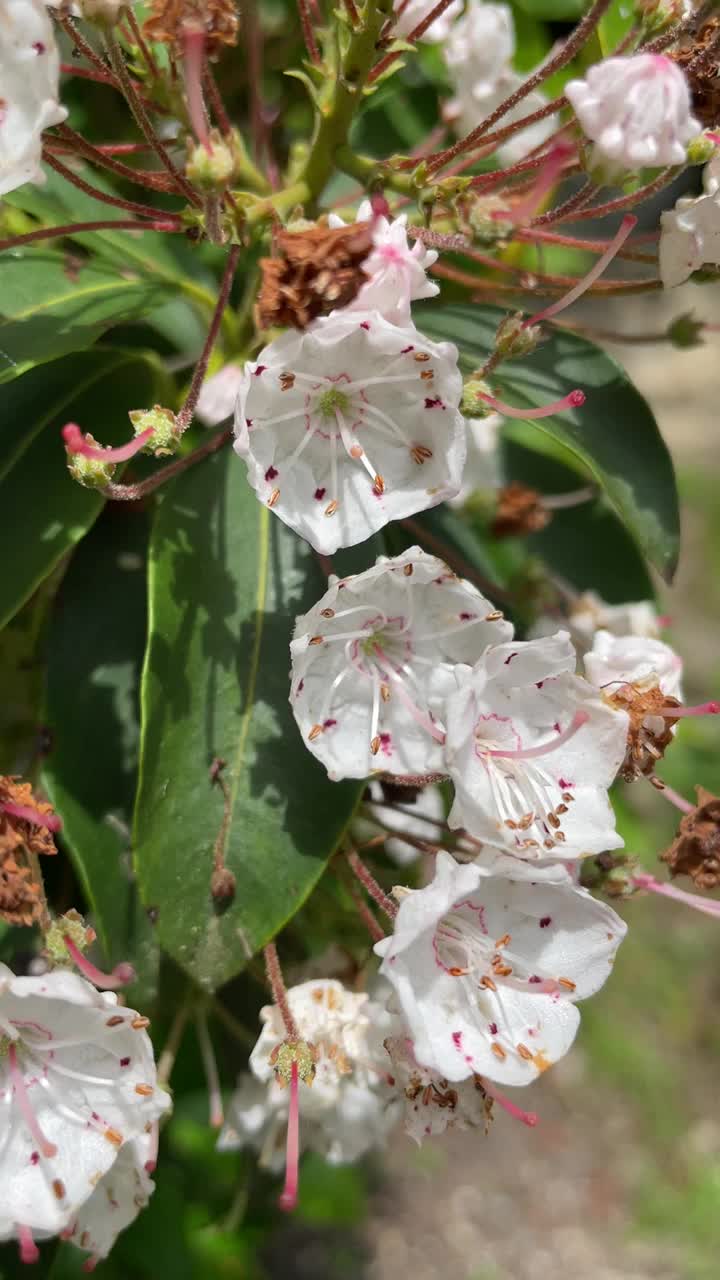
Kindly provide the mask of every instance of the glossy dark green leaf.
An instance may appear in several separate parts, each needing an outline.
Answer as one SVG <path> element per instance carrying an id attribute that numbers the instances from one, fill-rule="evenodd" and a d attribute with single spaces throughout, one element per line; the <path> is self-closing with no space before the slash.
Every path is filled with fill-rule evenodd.
<path id="1" fill-rule="evenodd" d="M 555 332 L 529 357 L 503 363 L 492 376 L 492 385 L 505 400 L 520 408 L 533 408 L 566 396 L 572 389 L 581 388 L 588 396 L 582 408 L 565 411 L 533 422 L 531 431 L 561 445 L 582 472 L 593 477 L 646 556 L 669 581 L 673 577 L 679 549 L 679 522 L 678 499 L 672 462 L 649 405 L 631 383 L 618 363 L 600 348 L 575 334 Z M 459 345 L 463 369 L 468 373 L 482 364 L 493 347 L 495 327 L 504 313 L 495 308 L 464 305 L 418 309 L 417 326 L 435 338 L 446 338 Z"/>
<path id="2" fill-rule="evenodd" d="M 103 332 L 115 325 L 132 321 L 160 306 L 170 296 L 168 285 L 157 279 L 144 279 L 92 262 L 70 265 L 63 254 L 43 250 L 21 249 L 4 253 L 0 258 L 0 383 L 11 381 L 35 366 L 92 345 Z"/>
<path id="3" fill-rule="evenodd" d="M 51 747 L 43 768 L 42 783 L 63 821 L 62 844 L 69 852 L 86 897 L 94 925 L 111 964 L 131 957 L 139 976 L 138 993 L 129 988 L 131 1001 L 142 993 L 143 1007 L 154 992 L 158 955 L 149 919 L 140 904 L 133 880 L 130 839 L 139 747 L 139 685 L 146 633 L 146 567 L 148 516 L 131 504 L 110 506 L 75 554 L 56 598 L 47 643 L 47 686 L 44 719 L 49 731 Z"/>
<path id="4" fill-rule="evenodd" d="M 69 477 L 60 431 L 65 422 L 72 419 L 108 444 L 119 443 L 130 437 L 128 410 L 149 405 L 163 396 L 162 370 L 154 359 L 140 353 L 121 351 L 95 351 L 33 370 L 3 390 L 3 459 L 0 474 L 0 506 L 3 516 L 0 526 L 0 625 L 4 625 L 66 553 L 88 531 L 105 502 L 96 490 L 83 488 Z"/>
<path id="5" fill-rule="evenodd" d="M 150 639 L 144 675 L 141 773 L 134 841 L 137 872 L 145 905 L 158 911 L 157 929 L 162 946 L 206 989 L 217 987 L 243 968 L 250 957 L 288 921 L 314 887 L 354 810 L 359 790 L 356 784 L 332 784 L 304 745 L 289 708 L 289 642 L 295 615 L 307 609 L 324 590 L 324 580 L 311 549 L 259 503 L 247 484 L 245 469 L 229 449 L 185 473 L 165 492 L 152 535 L 150 559 Z M 236 896 L 223 912 L 211 901 L 210 886 L 214 844 L 219 839 L 237 883 Z M 223 775 L 229 798 L 228 823 L 223 837 L 223 794 L 210 780 L 210 766 L 217 757 L 227 762 Z"/>

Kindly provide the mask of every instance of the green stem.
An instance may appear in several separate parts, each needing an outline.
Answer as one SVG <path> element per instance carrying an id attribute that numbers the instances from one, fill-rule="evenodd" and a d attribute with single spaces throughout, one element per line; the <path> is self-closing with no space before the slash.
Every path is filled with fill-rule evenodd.
<path id="1" fill-rule="evenodd" d="M 333 173 L 339 148 L 346 146 L 353 117 L 363 96 L 362 92 L 376 57 L 376 46 L 382 28 L 392 9 L 391 0 L 367 0 L 361 15 L 361 26 L 351 34 L 346 51 L 339 67 L 329 101 L 322 106 L 316 131 L 305 166 L 302 177 L 313 201 L 319 197 Z"/>
<path id="2" fill-rule="evenodd" d="M 375 180 L 381 180 L 383 185 L 397 192 L 407 195 L 417 195 L 417 189 L 412 174 L 395 172 L 390 165 L 355 153 L 349 145 L 342 145 L 336 150 L 334 159 L 338 168 L 361 183 L 366 187 Z"/>

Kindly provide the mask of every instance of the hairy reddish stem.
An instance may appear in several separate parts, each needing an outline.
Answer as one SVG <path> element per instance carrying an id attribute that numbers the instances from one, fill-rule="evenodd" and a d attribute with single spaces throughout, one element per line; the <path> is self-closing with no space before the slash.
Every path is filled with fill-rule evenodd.
<path id="1" fill-rule="evenodd" d="M 267 979 L 273 996 L 273 1000 L 281 1015 L 288 1039 L 292 1042 L 298 1042 L 300 1038 L 299 1032 L 289 1005 L 286 987 L 275 942 L 271 941 L 265 947 L 263 952 Z"/>

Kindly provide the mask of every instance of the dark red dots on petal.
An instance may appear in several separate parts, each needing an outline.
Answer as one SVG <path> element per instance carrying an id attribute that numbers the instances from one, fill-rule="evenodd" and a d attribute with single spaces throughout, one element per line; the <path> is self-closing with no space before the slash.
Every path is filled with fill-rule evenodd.
<path id="1" fill-rule="evenodd" d="M 326 494 L 326 490 L 323 486 L 315 490 L 314 495 L 315 500 L 322 501 Z"/>
<path id="2" fill-rule="evenodd" d="M 552 917 L 548 916 L 543 916 L 545 917 L 540 918 L 539 923 L 540 928 L 545 928 L 551 925 L 552 921 Z"/>

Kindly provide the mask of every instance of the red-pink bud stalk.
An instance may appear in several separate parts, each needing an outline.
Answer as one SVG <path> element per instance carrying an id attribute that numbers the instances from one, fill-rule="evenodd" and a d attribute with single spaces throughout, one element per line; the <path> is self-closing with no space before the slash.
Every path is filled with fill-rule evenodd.
<path id="1" fill-rule="evenodd" d="M 506 210 L 499 211 L 493 216 L 499 220 L 510 220 L 517 226 L 530 221 L 540 207 L 544 198 L 556 183 L 568 159 L 575 155 L 575 147 L 566 141 L 558 141 L 542 159 L 542 165 L 536 182 L 523 199 Z"/>
<path id="2" fill-rule="evenodd" d="M 44 814 L 34 807 L 10 802 L 0 802 L 0 810 L 11 816 L 35 826 L 43 827 L 54 833 L 59 832 L 62 828 L 62 821 L 58 815 L 52 813 Z"/>
<path id="3" fill-rule="evenodd" d="M 535 1127 L 539 1121 L 536 1113 L 525 1111 L 483 1078 L 482 1084 L 485 1091 L 505 1112 L 529 1127 Z"/>
<path id="4" fill-rule="evenodd" d="M 546 743 L 540 744 L 534 747 L 507 750 L 495 749 L 483 753 L 495 758 L 510 759 L 531 759 L 551 753 L 558 747 L 563 745 L 579 731 L 590 718 L 587 712 L 578 709 L 569 726 L 554 739 Z"/>
<path id="5" fill-rule="evenodd" d="M 720 901 L 702 898 L 698 895 L 683 891 L 670 884 L 656 880 L 652 875 L 643 873 L 632 877 L 632 883 L 635 888 L 647 890 L 683 903 L 702 913 L 715 917 L 720 919 Z"/>
<path id="6" fill-rule="evenodd" d="M 278 1201 L 279 1208 L 289 1213 L 297 1207 L 299 1183 L 299 1074 L 297 1060 L 291 1063 L 290 1096 L 286 1149 L 286 1163 L 285 1184 Z"/>
<path id="7" fill-rule="evenodd" d="M 608 265 L 617 254 L 636 225 L 638 220 L 634 215 L 628 214 L 623 218 L 620 228 L 606 250 L 598 259 L 585 276 L 562 297 L 524 322 L 523 329 L 553 316 L 564 310 L 584 294 L 603 273 Z"/>
<path id="8" fill-rule="evenodd" d="M 531 420 L 544 418 L 566 409 L 579 407 L 584 404 L 586 397 L 584 391 L 576 389 L 558 400 L 543 406 L 533 409 L 518 408 L 485 393 L 478 393 L 478 398 L 495 410 L 506 417 Z"/>
<path id="9" fill-rule="evenodd" d="M 183 31 L 183 57 L 185 92 L 190 122 L 199 143 L 210 153 L 212 149 L 210 144 L 208 119 L 203 94 L 202 84 L 205 61 L 206 33 L 201 28 L 185 27 Z"/>
<path id="10" fill-rule="evenodd" d="M 384 217 L 388 219 L 392 216 L 388 201 L 382 193 L 375 193 L 370 198 L 370 202 L 373 215 L 373 222 L 380 217 Z"/>
<path id="11" fill-rule="evenodd" d="M 20 1259 L 23 1264 L 30 1265 L 34 1264 L 38 1261 L 40 1256 L 39 1251 L 33 1239 L 31 1230 L 28 1226 L 21 1224 L 17 1224 L 17 1229 Z"/>
<path id="12" fill-rule="evenodd" d="M 138 453 L 154 434 L 154 429 L 149 427 L 124 446 L 103 448 L 89 445 L 78 425 L 74 423 L 68 423 L 62 430 L 62 435 L 68 453 L 77 453 L 96 461 L 107 463 L 117 463 L 126 461 Z"/>
<path id="13" fill-rule="evenodd" d="M 63 940 L 67 950 L 73 962 L 87 980 L 100 989 L 105 990 L 115 990 L 132 982 L 135 977 L 135 971 L 129 963 L 123 962 L 117 965 L 109 975 L 100 970 L 88 960 L 69 936 L 65 935 Z"/>

